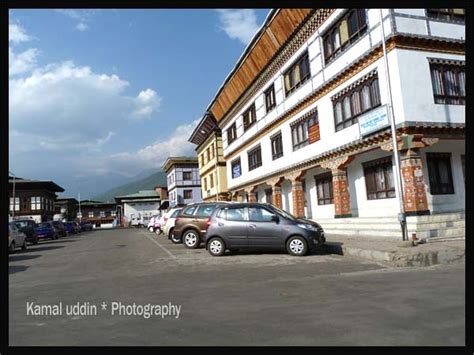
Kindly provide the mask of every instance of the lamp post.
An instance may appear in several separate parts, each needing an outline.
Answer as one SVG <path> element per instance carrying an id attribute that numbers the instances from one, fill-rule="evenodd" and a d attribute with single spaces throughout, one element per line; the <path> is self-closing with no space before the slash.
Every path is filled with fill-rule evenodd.
<path id="1" fill-rule="evenodd" d="M 402 240 L 407 240 L 407 234 L 406 218 L 404 208 L 404 200 L 402 186 L 402 179 L 400 167 L 400 158 L 398 150 L 397 138 L 395 122 L 393 108 L 393 104 L 389 71 L 388 61 L 386 49 L 385 36 L 383 21 L 382 9 L 379 9 L 380 24 L 382 35 L 382 45 L 384 62 L 385 72 L 385 76 L 388 98 L 388 118 L 390 122 L 392 140 L 393 152 L 396 170 L 395 176 L 397 197 L 399 202 L 399 218 L 402 234 Z"/>

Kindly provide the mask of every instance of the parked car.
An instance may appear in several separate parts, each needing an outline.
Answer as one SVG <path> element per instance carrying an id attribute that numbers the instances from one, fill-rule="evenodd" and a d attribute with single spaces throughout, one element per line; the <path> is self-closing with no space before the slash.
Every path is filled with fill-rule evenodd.
<path id="1" fill-rule="evenodd" d="M 154 233 L 161 234 L 162 232 L 162 217 L 158 215 L 156 215 L 151 217 L 147 225 L 147 229 L 151 232 L 156 232 Z"/>
<path id="2" fill-rule="evenodd" d="M 55 228 L 58 235 L 58 236 L 62 237 L 66 237 L 67 236 L 67 232 L 64 224 L 60 221 L 53 221 L 52 223 L 54 228 Z"/>
<path id="3" fill-rule="evenodd" d="M 88 231 L 93 230 L 93 226 L 91 222 L 89 221 L 84 221 L 80 223 L 81 230 L 84 231 Z"/>
<path id="4" fill-rule="evenodd" d="M 73 223 L 75 230 L 76 228 L 77 233 L 80 233 L 82 230 L 81 226 L 78 222 L 74 221 L 71 223 Z"/>
<path id="5" fill-rule="evenodd" d="M 27 242 L 29 242 L 33 244 L 38 244 L 38 237 L 37 237 L 35 229 L 37 225 L 35 221 L 31 219 L 26 219 L 22 220 L 14 220 L 13 222 L 19 230 L 19 231 L 25 233 Z"/>
<path id="6" fill-rule="evenodd" d="M 76 225 L 73 223 L 76 223 L 72 221 L 68 221 L 64 223 L 63 222 L 66 232 L 69 234 L 76 234 L 78 233 L 78 229 Z"/>
<path id="7" fill-rule="evenodd" d="M 9 239 L 8 237 L 9 243 L 8 247 L 10 253 L 14 253 L 17 247 L 21 247 L 22 251 L 27 249 L 27 242 L 25 233 L 21 232 L 18 228 L 14 222 L 10 222 L 9 225 Z"/>
<path id="8" fill-rule="evenodd" d="M 188 248 L 193 249 L 198 247 L 202 241 L 203 237 L 206 232 L 206 224 L 213 211 L 218 207 L 228 205 L 230 203 L 220 202 L 218 203 L 199 203 L 191 204 L 181 210 L 175 220 L 175 225 L 171 237 L 171 241 L 174 243 L 183 243 Z"/>
<path id="9" fill-rule="evenodd" d="M 261 250 L 276 249 L 285 250 L 290 254 L 296 256 L 306 255 L 309 250 L 319 247 L 325 243 L 324 231 L 318 223 L 306 219 L 298 218 L 271 204 L 255 203 L 242 203 L 222 207 L 215 210 L 207 223 L 208 228 L 204 238 L 206 248 L 212 256 L 222 256 L 227 248 L 232 251 L 243 249 L 257 249 Z"/>
<path id="10" fill-rule="evenodd" d="M 174 229 L 176 217 L 177 217 L 182 208 L 172 208 L 167 212 L 165 216 L 168 215 L 163 228 L 163 234 L 167 236 L 169 240 L 170 239 Z"/>
<path id="11" fill-rule="evenodd" d="M 43 238 L 52 239 L 58 239 L 58 235 L 57 231 L 54 227 L 52 221 L 48 221 L 46 222 L 39 223 L 35 229 L 36 234 L 39 239 L 45 239 Z"/>

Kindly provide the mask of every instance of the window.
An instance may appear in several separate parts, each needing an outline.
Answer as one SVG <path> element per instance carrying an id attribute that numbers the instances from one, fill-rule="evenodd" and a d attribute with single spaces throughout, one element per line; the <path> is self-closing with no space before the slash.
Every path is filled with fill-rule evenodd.
<path id="1" fill-rule="evenodd" d="M 243 114 L 243 119 L 244 131 L 245 131 L 253 125 L 256 121 L 256 114 L 255 103 L 248 109 Z"/>
<path id="2" fill-rule="evenodd" d="M 214 177 L 212 173 L 211 173 L 209 177 L 210 179 L 210 188 L 213 188 L 214 186 Z"/>
<path id="3" fill-rule="evenodd" d="M 322 174 L 324 175 L 315 176 L 315 179 L 317 194 L 318 205 L 325 205 L 334 203 L 333 197 L 333 193 L 332 174 Z"/>
<path id="4" fill-rule="evenodd" d="M 92 211 L 91 210 L 88 214 L 89 218 L 94 218 L 94 212 Z"/>
<path id="5" fill-rule="evenodd" d="M 437 8 L 435 9 L 427 9 L 427 16 L 431 19 L 440 20 L 444 20 L 452 22 L 464 22 L 465 20 L 465 9 L 444 8 Z"/>
<path id="6" fill-rule="evenodd" d="M 343 52 L 347 48 L 349 44 L 353 43 L 365 33 L 367 28 L 366 23 L 366 13 L 365 9 L 353 9 L 349 11 L 337 22 L 323 35 L 324 51 L 325 63 L 327 64 L 335 58 L 338 54 Z"/>
<path id="7" fill-rule="evenodd" d="M 236 124 L 235 122 L 228 128 L 227 133 L 227 138 L 228 144 L 231 144 L 237 137 Z"/>
<path id="8" fill-rule="evenodd" d="M 207 180 L 205 176 L 203 179 L 204 192 L 205 191 L 207 191 Z"/>
<path id="9" fill-rule="evenodd" d="M 381 104 L 378 77 L 377 75 L 373 75 L 368 79 L 342 95 L 336 95 L 336 99 L 333 100 L 333 104 L 336 132 L 357 123 L 357 117 L 362 114 L 378 106 Z"/>
<path id="10" fill-rule="evenodd" d="M 171 215 L 169 218 L 176 218 L 180 211 L 181 210 L 175 210 Z"/>
<path id="11" fill-rule="evenodd" d="M 192 216 L 197 208 L 197 206 L 191 206 L 186 208 L 185 208 L 183 212 L 183 215 Z"/>
<path id="12" fill-rule="evenodd" d="M 368 200 L 391 198 L 395 198 L 395 190 L 393 176 L 392 158 L 389 157 L 384 158 L 364 163 L 363 164 Z"/>
<path id="13" fill-rule="evenodd" d="M 291 128 L 292 132 L 292 136 L 293 150 L 297 150 L 311 143 L 309 138 L 310 132 L 313 128 L 312 127 L 318 124 L 318 114 L 315 110 L 311 115 L 304 119 L 296 122 L 298 123 L 293 124 Z"/>
<path id="14" fill-rule="evenodd" d="M 184 199 L 192 199 L 193 197 L 193 191 L 191 190 L 185 190 L 183 191 Z"/>
<path id="15" fill-rule="evenodd" d="M 111 217 L 116 217 L 116 211 L 111 211 L 110 213 Z"/>
<path id="16" fill-rule="evenodd" d="M 294 91 L 306 81 L 310 78 L 310 72 L 308 54 L 306 51 L 301 57 L 297 59 L 293 65 L 284 73 L 284 79 L 285 95 L 289 95 L 290 93 Z"/>
<path id="17" fill-rule="evenodd" d="M 100 216 L 101 218 L 105 218 L 105 211 L 100 211 Z"/>
<path id="18" fill-rule="evenodd" d="M 31 210 L 40 210 L 42 207 L 41 201 L 41 197 L 32 197 L 31 200 Z"/>
<path id="19" fill-rule="evenodd" d="M 211 204 L 207 205 L 203 205 L 199 206 L 196 213 L 196 217 L 209 217 L 212 213 L 216 207 L 216 205 L 214 204 Z"/>
<path id="20" fill-rule="evenodd" d="M 214 157 L 214 144 L 211 144 L 210 148 L 209 149 L 210 155 L 210 159 L 213 159 Z"/>
<path id="21" fill-rule="evenodd" d="M 465 105 L 465 67 L 463 62 L 461 62 L 457 65 L 435 63 L 431 62 L 430 66 L 434 98 L 435 104 L 448 104 Z"/>
<path id="22" fill-rule="evenodd" d="M 20 209 L 20 198 L 18 197 L 14 197 L 16 198 L 10 198 L 10 211 L 19 211 Z"/>
<path id="23" fill-rule="evenodd" d="M 266 203 L 270 203 L 271 205 L 272 201 L 272 189 L 266 189 L 265 192 Z"/>
<path id="24" fill-rule="evenodd" d="M 236 178 L 241 176 L 241 162 L 240 158 L 238 158 L 231 162 L 232 178 Z"/>
<path id="25" fill-rule="evenodd" d="M 276 102 L 275 95 L 274 84 L 273 84 L 264 92 L 265 98 L 266 111 L 267 113 L 269 112 L 276 106 Z"/>
<path id="26" fill-rule="evenodd" d="M 184 172 L 183 173 L 183 180 L 192 180 L 192 171 L 186 171 Z"/>
<path id="27" fill-rule="evenodd" d="M 245 221 L 245 212 L 244 208 L 228 208 L 224 211 L 226 211 L 225 215 L 225 219 L 229 221 Z"/>
<path id="28" fill-rule="evenodd" d="M 249 217 L 249 221 L 256 222 L 272 222 L 274 214 L 267 210 L 263 208 L 257 207 L 249 207 L 248 209 Z"/>
<path id="29" fill-rule="evenodd" d="M 261 152 L 261 147 L 260 145 L 248 152 L 249 170 L 250 171 L 255 169 L 261 166 L 262 165 Z"/>
<path id="30" fill-rule="evenodd" d="M 282 136 L 281 131 L 271 138 L 272 157 L 273 161 L 283 156 Z"/>
<path id="31" fill-rule="evenodd" d="M 430 187 L 430 191 L 432 195 L 449 194 L 454 194 L 454 190 L 453 183 L 451 167 L 451 153 L 426 153 L 428 168 Z"/>

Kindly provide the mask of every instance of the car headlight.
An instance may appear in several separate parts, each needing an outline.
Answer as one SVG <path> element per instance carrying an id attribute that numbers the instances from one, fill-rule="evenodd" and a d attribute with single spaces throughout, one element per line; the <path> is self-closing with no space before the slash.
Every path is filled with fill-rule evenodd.
<path id="1" fill-rule="evenodd" d="M 306 229 L 312 231 L 318 231 L 318 228 L 312 225 L 308 224 L 298 224 L 297 226 L 301 228 Z"/>

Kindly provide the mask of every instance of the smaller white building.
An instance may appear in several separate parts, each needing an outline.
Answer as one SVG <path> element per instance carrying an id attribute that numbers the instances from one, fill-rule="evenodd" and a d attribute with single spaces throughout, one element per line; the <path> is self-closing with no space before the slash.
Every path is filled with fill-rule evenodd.
<path id="1" fill-rule="evenodd" d="M 201 202 L 202 200 L 198 161 L 197 157 L 169 157 L 163 164 L 161 168 L 167 175 L 167 182 L 169 198 L 170 207 L 181 206 L 194 202 Z"/>
<path id="2" fill-rule="evenodd" d="M 150 218 L 155 215 L 160 215 L 161 213 L 162 202 L 161 197 L 155 190 L 142 190 L 137 193 L 115 197 L 116 203 L 122 207 L 122 222 L 125 224 L 131 223 L 132 219 L 140 221 L 139 224 L 147 225 Z"/>

